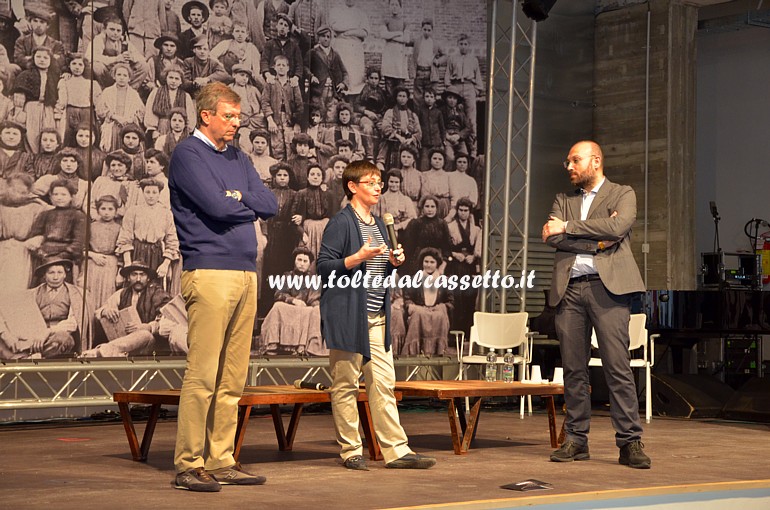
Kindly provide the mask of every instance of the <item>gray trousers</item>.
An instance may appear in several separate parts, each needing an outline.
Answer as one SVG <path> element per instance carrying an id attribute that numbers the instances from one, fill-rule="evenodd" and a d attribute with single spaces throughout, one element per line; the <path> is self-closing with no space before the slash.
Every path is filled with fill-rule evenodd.
<path id="1" fill-rule="evenodd" d="M 641 439 L 642 431 L 635 383 L 629 361 L 629 339 L 630 295 L 615 295 L 610 293 L 599 280 L 569 284 L 564 297 L 557 307 L 555 324 L 563 362 L 567 413 L 565 426 L 567 439 L 586 446 L 590 429 L 591 401 L 588 363 L 591 356 L 590 342 L 592 326 L 596 331 L 603 368 L 609 391 L 611 421 L 615 432 L 616 444 L 619 448 L 630 442 Z"/>

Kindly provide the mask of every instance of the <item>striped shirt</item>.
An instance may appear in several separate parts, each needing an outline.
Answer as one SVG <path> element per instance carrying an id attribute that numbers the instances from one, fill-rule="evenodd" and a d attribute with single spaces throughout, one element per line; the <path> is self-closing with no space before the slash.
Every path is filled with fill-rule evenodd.
<path id="1" fill-rule="evenodd" d="M 368 280 L 370 284 L 367 288 L 367 311 L 370 313 L 377 313 L 382 311 L 383 307 L 386 290 L 384 283 L 384 279 L 386 272 L 389 250 L 366 263 L 367 272 L 370 276 Z M 358 222 L 362 238 L 362 242 L 366 243 L 369 238 L 373 239 L 373 246 L 380 246 L 386 242 L 376 224 L 366 225 L 358 218 Z M 379 287 L 375 288 L 371 283 L 377 275 L 381 277 Z"/>

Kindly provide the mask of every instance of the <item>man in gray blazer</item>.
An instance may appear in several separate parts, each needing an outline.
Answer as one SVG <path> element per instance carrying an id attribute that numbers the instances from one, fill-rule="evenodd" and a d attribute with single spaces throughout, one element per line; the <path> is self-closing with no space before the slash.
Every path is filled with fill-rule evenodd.
<path id="1" fill-rule="evenodd" d="M 616 432 L 616 443 L 620 450 L 619 463 L 634 468 L 650 469 L 651 461 L 643 451 L 642 432 L 635 384 L 628 357 L 630 303 L 632 294 L 646 290 L 631 250 L 630 241 L 631 230 L 636 218 L 636 195 L 631 187 L 614 183 L 605 178 L 603 168 L 603 155 L 599 145 L 591 141 L 580 141 L 572 147 L 564 164 L 573 185 L 577 188 L 575 193 L 557 195 L 550 215 L 542 230 L 542 239 L 556 249 L 549 304 L 557 308 L 555 324 L 563 361 L 567 412 L 565 443 L 551 454 L 550 460 L 558 462 L 589 459 L 588 437 L 591 409 L 588 363 L 590 356 L 590 342 L 592 327 L 596 331 L 602 363 L 610 394 L 612 424 Z"/>

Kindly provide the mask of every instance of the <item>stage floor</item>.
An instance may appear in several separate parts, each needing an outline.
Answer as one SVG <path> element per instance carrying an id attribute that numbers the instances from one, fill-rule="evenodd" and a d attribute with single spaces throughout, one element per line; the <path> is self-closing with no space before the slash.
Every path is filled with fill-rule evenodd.
<path id="1" fill-rule="evenodd" d="M 462 508 L 501 508 L 611 497 L 639 496 L 637 489 L 669 491 L 668 486 L 683 486 L 680 492 L 743 488 L 770 487 L 770 457 L 767 445 L 769 426 L 765 424 L 655 418 L 645 426 L 644 444 L 653 462 L 651 470 L 636 470 L 620 465 L 608 413 L 596 410 L 592 424 L 590 461 L 560 464 L 549 462 L 549 433 L 544 410 L 520 420 L 517 405 L 506 410 L 483 409 L 476 438 L 467 456 L 453 454 L 446 409 L 407 404 L 400 416 L 414 450 L 437 457 L 438 466 L 428 471 L 388 470 L 382 462 L 369 462 L 370 472 L 354 472 L 341 467 L 330 413 L 304 414 L 291 452 L 278 452 L 271 416 L 260 412 L 251 417 L 240 459 L 249 471 L 267 476 L 268 484 L 258 487 L 225 486 L 219 494 L 200 494 L 172 489 L 175 421 L 160 420 L 146 464 L 132 461 L 122 423 L 69 426 L 0 427 L 3 463 L 0 468 L 0 487 L 3 509 L 37 508 L 78 509 L 84 507 L 178 509 L 190 504 L 216 504 L 218 508 L 264 508 L 297 509 L 319 508 L 366 509 L 437 505 L 467 502 Z M 531 479 L 552 483 L 553 490 L 530 492 L 506 491 L 499 486 Z M 145 423 L 137 423 L 137 432 L 141 434 Z M 741 484 L 745 481 L 761 481 L 755 484 Z"/>

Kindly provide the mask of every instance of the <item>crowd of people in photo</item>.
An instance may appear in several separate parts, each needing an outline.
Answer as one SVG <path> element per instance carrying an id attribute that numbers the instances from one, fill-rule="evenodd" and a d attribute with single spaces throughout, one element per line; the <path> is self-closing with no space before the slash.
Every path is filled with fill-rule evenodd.
<path id="1" fill-rule="evenodd" d="M 468 35 L 436 27 L 431 17 L 407 18 L 404 10 L 419 8 L 418 0 L 191 0 L 13 1 L 0 11 L 0 220 L 0 359 L 182 354 L 187 350 L 184 308 L 180 298 L 181 259 L 168 191 L 168 163 L 176 145 L 191 134 L 197 123 L 195 95 L 205 83 L 224 82 L 241 97 L 241 125 L 235 140 L 278 200 L 279 214 L 268 220 L 254 222 L 258 241 L 258 314 L 253 351 L 259 354 L 327 355 L 320 328 L 319 289 L 270 289 L 269 275 L 312 276 L 327 220 L 349 203 L 342 188 L 342 172 L 351 161 L 368 159 L 383 172 L 377 215 L 391 213 L 407 259 L 398 274 L 470 275 L 479 273 L 481 253 L 481 194 L 485 157 L 479 153 L 476 104 L 484 89 L 484 77 Z M 421 287 L 393 292 L 392 335 L 395 355 L 446 355 L 450 330 L 469 330 L 478 292 Z M 36 306 L 45 322 L 33 338 L 7 319 L 26 306 Z M 364 42 L 376 40 L 382 51 L 370 52 Z M 484 48 L 483 38 L 472 44 Z"/>

